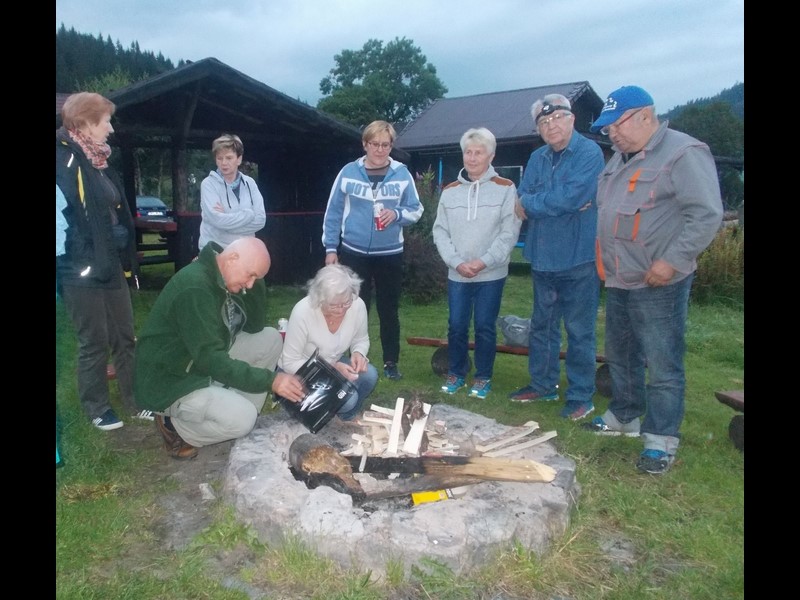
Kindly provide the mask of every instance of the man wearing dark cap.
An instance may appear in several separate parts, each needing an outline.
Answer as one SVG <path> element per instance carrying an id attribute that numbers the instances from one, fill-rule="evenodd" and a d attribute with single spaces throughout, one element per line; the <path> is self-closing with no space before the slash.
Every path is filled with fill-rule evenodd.
<path id="1" fill-rule="evenodd" d="M 561 416 L 574 420 L 582 419 L 594 411 L 593 396 L 595 390 L 596 322 L 600 285 L 595 266 L 595 249 L 597 214 L 596 196 L 597 178 L 604 165 L 602 151 L 596 143 L 574 131 L 574 118 L 569 100 L 561 94 L 550 94 L 532 104 L 531 113 L 538 132 L 546 144 L 531 154 L 519 187 L 518 217 L 529 220 L 523 255 L 531 264 L 533 291 L 533 307 L 529 340 L 528 366 L 531 382 L 509 395 L 514 402 L 554 401 L 559 399 L 561 332 L 562 319 L 567 336 L 565 368 L 568 384 Z"/>
<path id="2" fill-rule="evenodd" d="M 716 167 L 708 146 L 684 133 L 669 129 L 666 121 L 660 124 L 651 95 L 638 86 L 624 86 L 611 93 L 592 129 L 610 137 L 615 153 L 601 174 L 598 185 L 598 272 L 606 287 L 605 356 L 610 368 L 613 393 L 606 412 L 584 427 L 601 434 L 643 437 L 644 449 L 636 465 L 641 472 L 663 474 L 673 465 L 680 438 L 680 428 L 684 414 L 685 370 L 685 330 L 689 296 L 698 255 L 711 243 L 721 224 L 723 210 Z"/>

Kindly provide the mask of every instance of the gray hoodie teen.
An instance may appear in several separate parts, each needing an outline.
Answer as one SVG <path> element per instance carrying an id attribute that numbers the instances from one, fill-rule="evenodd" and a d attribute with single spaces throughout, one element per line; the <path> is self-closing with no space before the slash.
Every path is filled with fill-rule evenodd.
<path id="1" fill-rule="evenodd" d="M 497 280 L 507 276 L 511 253 L 518 239 L 521 223 L 514 210 L 518 192 L 513 182 L 498 175 L 491 164 L 479 181 L 469 181 L 463 168 L 459 171 L 458 180 L 444 187 L 439 201 L 436 219 L 432 229 L 433 239 L 439 253 L 448 268 L 448 279 L 459 282 L 480 282 Z M 457 265 L 478 258 L 485 262 L 486 268 L 473 278 L 465 278 L 456 271 Z"/>

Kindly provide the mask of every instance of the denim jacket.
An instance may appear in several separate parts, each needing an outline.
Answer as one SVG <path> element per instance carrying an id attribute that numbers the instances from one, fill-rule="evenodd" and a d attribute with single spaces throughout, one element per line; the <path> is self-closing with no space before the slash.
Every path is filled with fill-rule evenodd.
<path id="1" fill-rule="evenodd" d="M 519 187 L 520 200 L 528 219 L 528 225 L 523 255 L 531 264 L 533 271 L 563 271 L 595 260 L 595 243 L 597 223 L 597 206 L 596 201 L 597 179 L 604 166 L 603 155 L 599 145 L 574 131 L 569 143 L 557 158 L 548 144 L 531 153 Z"/>

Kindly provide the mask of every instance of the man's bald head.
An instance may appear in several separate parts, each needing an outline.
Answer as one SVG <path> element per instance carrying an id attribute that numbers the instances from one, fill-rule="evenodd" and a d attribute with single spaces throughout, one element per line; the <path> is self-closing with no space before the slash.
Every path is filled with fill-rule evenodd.
<path id="1" fill-rule="evenodd" d="M 271 258 L 264 242 L 256 237 L 244 237 L 236 240 L 227 246 L 217 257 L 217 263 L 228 290 L 233 293 L 238 293 L 244 289 L 250 289 L 256 280 L 265 277 L 271 266 Z"/>

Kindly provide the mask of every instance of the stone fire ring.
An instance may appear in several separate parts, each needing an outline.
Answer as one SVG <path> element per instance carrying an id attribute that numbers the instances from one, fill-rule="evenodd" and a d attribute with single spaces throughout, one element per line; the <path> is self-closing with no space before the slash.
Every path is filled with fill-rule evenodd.
<path id="1" fill-rule="evenodd" d="M 461 497 L 413 506 L 409 499 L 379 500 L 354 505 L 351 497 L 324 486 L 309 490 L 304 482 L 296 480 L 289 469 L 288 452 L 293 439 L 309 431 L 280 409 L 260 417 L 252 433 L 233 444 L 223 486 L 224 499 L 236 508 L 237 517 L 251 527 L 262 543 L 279 545 L 288 540 L 300 540 L 319 555 L 332 559 L 344 567 L 384 576 L 389 566 L 402 565 L 407 575 L 412 565 L 423 568 L 422 559 L 431 559 L 450 568 L 456 574 L 466 574 L 474 568 L 483 566 L 516 543 L 541 556 L 567 529 L 571 510 L 580 495 L 574 461 L 558 454 L 550 440 L 507 456 L 530 459 L 552 466 L 558 474 L 552 483 L 519 483 L 487 481 L 469 486 Z M 474 446 L 505 432 L 511 428 L 477 414 L 444 404 L 434 404 L 428 421 L 441 420 L 447 424 L 446 438 L 460 446 L 458 453 L 467 455 Z M 335 418 L 317 436 L 340 451 L 352 446 L 352 434 L 363 429 Z M 357 474 L 367 492 L 372 475 Z M 538 429 L 531 437 L 545 433 Z"/>

